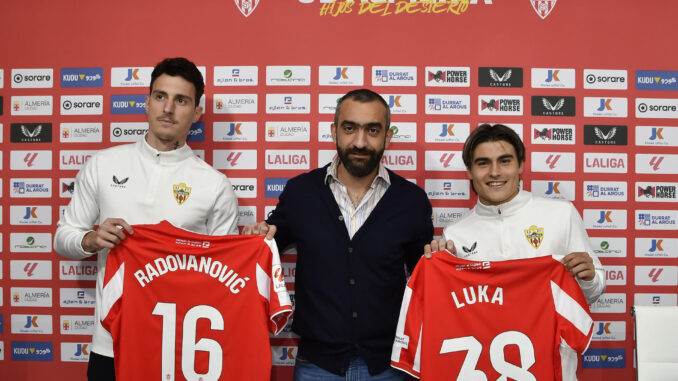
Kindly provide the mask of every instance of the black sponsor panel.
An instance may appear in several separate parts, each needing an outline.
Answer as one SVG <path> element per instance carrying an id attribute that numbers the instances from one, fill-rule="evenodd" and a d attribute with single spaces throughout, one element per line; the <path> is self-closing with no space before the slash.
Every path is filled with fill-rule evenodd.
<path id="1" fill-rule="evenodd" d="M 14 143 L 41 143 L 52 142 L 52 123 L 12 123 L 10 129 L 11 129 L 10 136 L 10 141 Z"/>
<path id="2" fill-rule="evenodd" d="M 619 125 L 584 125 L 584 145 L 627 145 L 627 126 Z"/>
<path id="3" fill-rule="evenodd" d="M 532 116 L 576 116 L 576 99 L 572 96 L 532 96 L 531 102 Z"/>
<path id="4" fill-rule="evenodd" d="M 3 115 L 3 111 L 4 109 L 3 104 L 4 106 L 4 101 L 3 96 L 0 96 L 0 115 Z"/>
<path id="5" fill-rule="evenodd" d="M 479 67 L 478 73 L 479 83 L 479 87 L 523 87 L 523 69 L 518 67 Z"/>

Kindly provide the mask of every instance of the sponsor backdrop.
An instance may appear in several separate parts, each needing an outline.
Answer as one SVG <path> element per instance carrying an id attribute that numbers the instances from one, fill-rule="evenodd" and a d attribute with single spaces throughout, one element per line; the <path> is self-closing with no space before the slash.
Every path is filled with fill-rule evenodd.
<path id="1" fill-rule="evenodd" d="M 229 176 L 240 201 L 240 225 L 264 219 L 291 176 L 328 163 L 336 153 L 329 130 L 337 98 L 350 89 L 367 86 L 381 93 L 392 109 L 394 137 L 383 163 L 425 189 L 432 201 L 437 235 L 475 204 L 460 156 L 464 139 L 480 122 L 506 123 L 521 135 L 529 151 L 521 186 L 540 196 L 571 200 L 582 214 L 596 253 L 607 268 L 608 290 L 592 308 L 596 325 L 591 349 L 583 356 L 581 380 L 632 380 L 634 376 L 631 305 L 677 305 L 678 280 L 678 197 L 678 58 L 672 36 L 678 5 L 668 0 L 647 2 L 563 0 L 556 1 L 504 0 L 351 2 L 319 0 L 225 0 L 188 3 L 171 0 L 159 4 L 125 1 L 104 4 L 36 1 L 0 5 L 0 52 L 0 372 L 5 380 L 52 379 L 84 379 L 93 316 L 95 260 L 69 261 L 51 251 L 55 226 L 74 189 L 74 176 L 96 150 L 141 139 L 146 130 L 144 105 L 151 69 L 162 57 L 184 55 L 198 63 L 206 79 L 205 114 L 191 131 L 189 144 L 201 157 Z M 272 341 L 275 380 L 289 380 L 297 351 L 295 336 L 289 330 Z M 294 297 L 295 254 L 284 255 L 285 276 Z"/>

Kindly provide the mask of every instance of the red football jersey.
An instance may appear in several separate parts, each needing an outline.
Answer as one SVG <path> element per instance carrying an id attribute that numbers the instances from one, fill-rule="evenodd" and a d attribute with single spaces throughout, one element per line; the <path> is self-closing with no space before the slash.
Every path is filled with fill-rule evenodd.
<path id="1" fill-rule="evenodd" d="M 512 380 L 527 381 L 562 380 L 562 374 L 559 348 L 562 342 L 582 354 L 591 340 L 593 324 L 586 301 L 578 284 L 555 256 L 492 262 L 477 262 L 460 259 L 443 251 L 434 253 L 433 258 L 420 260 L 407 285 L 401 309 L 391 360 L 392 366 L 426 380 Z"/>
<path id="2" fill-rule="evenodd" d="M 102 306 L 102 324 L 113 335 L 116 375 L 119 380 L 270 380 L 271 354 L 268 331 L 278 333 L 285 325 L 292 311 L 290 300 L 283 280 L 278 251 L 274 242 L 259 236 L 210 236 L 187 232 L 164 221 L 156 225 L 134 225 L 134 233 L 108 254 L 104 283 Z"/>

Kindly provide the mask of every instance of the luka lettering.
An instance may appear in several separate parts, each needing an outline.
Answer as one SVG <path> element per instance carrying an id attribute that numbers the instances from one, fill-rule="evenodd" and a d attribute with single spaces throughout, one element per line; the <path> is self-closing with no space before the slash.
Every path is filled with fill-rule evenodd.
<path id="1" fill-rule="evenodd" d="M 493 291 L 491 299 L 488 296 L 488 285 L 479 285 L 475 287 L 474 286 L 468 287 L 462 289 L 463 297 L 463 302 L 460 301 L 461 295 L 457 296 L 456 292 L 452 291 L 451 294 L 457 309 L 461 308 L 467 305 L 472 305 L 478 303 L 487 303 L 503 305 L 503 288 L 497 286 Z"/>
<path id="2" fill-rule="evenodd" d="M 250 279 L 249 277 L 242 277 L 229 266 L 211 258 L 203 256 L 198 260 L 195 255 L 177 254 L 171 254 L 164 257 L 158 258 L 151 262 L 145 264 L 144 268 L 136 271 L 134 275 L 137 280 L 142 287 L 159 277 L 170 272 L 183 271 L 193 271 L 203 273 L 217 280 L 230 290 L 231 293 L 236 294 L 240 292 L 247 284 Z"/>

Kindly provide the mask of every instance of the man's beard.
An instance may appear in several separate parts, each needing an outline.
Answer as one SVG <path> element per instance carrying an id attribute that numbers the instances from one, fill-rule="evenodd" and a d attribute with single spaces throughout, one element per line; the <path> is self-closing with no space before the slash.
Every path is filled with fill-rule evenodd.
<path id="1" fill-rule="evenodd" d="M 383 150 L 378 152 L 367 148 L 358 149 L 354 147 L 343 150 L 337 146 L 337 151 L 339 159 L 342 164 L 350 174 L 356 177 L 364 177 L 368 175 L 377 168 L 383 155 Z M 352 161 L 349 157 L 350 154 L 354 154 L 369 155 L 369 158 L 365 161 L 362 160 L 358 161 Z"/>

